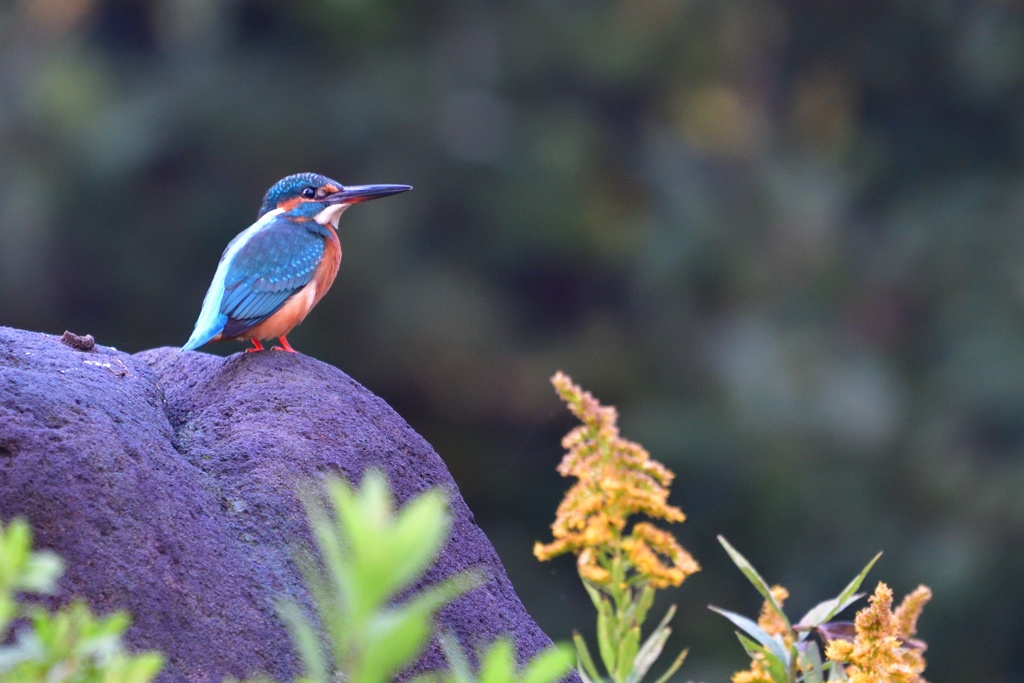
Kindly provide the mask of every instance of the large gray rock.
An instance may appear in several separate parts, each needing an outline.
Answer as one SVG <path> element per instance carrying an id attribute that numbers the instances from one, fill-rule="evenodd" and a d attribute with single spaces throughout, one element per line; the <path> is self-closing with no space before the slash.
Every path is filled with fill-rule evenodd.
<path id="1" fill-rule="evenodd" d="M 304 355 L 270 352 L 221 357 L 166 348 L 129 355 L 103 346 L 81 351 L 55 337 L 0 327 L 0 519 L 26 516 L 36 532 L 37 545 L 57 551 L 68 563 L 60 600 L 84 596 L 98 613 L 127 608 L 135 619 L 127 640 L 133 648 L 163 650 L 168 660 L 160 681 L 211 682 L 263 672 L 282 682 L 297 674 L 297 661 L 273 604 L 284 595 L 307 599 L 292 558 L 296 544 L 309 535 L 295 491 L 300 483 L 334 471 L 354 481 L 370 466 L 384 470 L 400 501 L 435 485 L 450 496 L 455 520 L 450 541 L 423 581 L 429 584 L 468 567 L 482 567 L 489 581 L 443 610 L 440 621 L 472 649 L 505 633 L 513 635 L 522 656 L 529 656 L 550 643 L 518 600 L 490 543 L 478 527 L 438 454 L 385 403 L 337 369 Z M 439 668 L 443 661 L 435 643 L 421 659 L 415 670 Z"/>

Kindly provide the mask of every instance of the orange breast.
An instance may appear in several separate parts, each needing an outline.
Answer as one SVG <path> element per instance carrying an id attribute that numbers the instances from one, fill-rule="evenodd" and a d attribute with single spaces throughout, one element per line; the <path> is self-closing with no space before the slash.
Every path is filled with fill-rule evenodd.
<path id="1" fill-rule="evenodd" d="M 325 240 L 325 249 L 323 257 L 314 274 L 310 284 L 316 284 L 316 295 L 312 305 L 318 303 L 332 285 L 337 275 L 342 257 L 342 252 L 339 239 L 333 227 L 326 225 L 329 235 Z"/>

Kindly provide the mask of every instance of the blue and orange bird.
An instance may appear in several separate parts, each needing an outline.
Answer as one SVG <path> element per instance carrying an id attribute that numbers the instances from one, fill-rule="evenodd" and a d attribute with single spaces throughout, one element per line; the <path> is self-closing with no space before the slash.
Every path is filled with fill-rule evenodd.
<path id="1" fill-rule="evenodd" d="M 386 184 L 378 185 L 346 186 L 320 174 L 302 173 L 282 178 L 267 191 L 255 223 L 236 236 L 223 252 L 193 332 L 182 351 L 193 350 L 211 341 L 234 340 L 251 340 L 254 346 L 246 352 L 264 350 L 261 340 L 278 339 L 281 345 L 273 349 L 295 352 L 285 336 L 301 322 L 326 293 L 337 275 L 342 255 L 337 229 L 339 217 L 350 205 L 411 190 L 411 186 Z"/>

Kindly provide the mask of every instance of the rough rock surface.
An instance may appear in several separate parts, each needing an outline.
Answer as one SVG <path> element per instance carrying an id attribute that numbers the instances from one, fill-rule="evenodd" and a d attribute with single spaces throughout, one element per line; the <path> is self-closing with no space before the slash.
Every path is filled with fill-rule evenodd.
<path id="1" fill-rule="evenodd" d="M 297 542 L 309 536 L 295 491 L 298 483 L 335 471 L 354 481 L 371 465 L 385 471 L 400 502 L 431 486 L 440 486 L 450 495 L 455 519 L 451 539 L 424 581 L 428 584 L 468 567 L 482 567 L 489 581 L 445 609 L 440 621 L 472 649 L 504 633 L 513 634 L 522 656 L 528 656 L 550 643 L 517 598 L 490 543 L 478 528 L 439 456 L 385 403 L 337 369 L 304 355 L 268 352 L 221 357 L 163 347 L 131 355 L 98 345 L 83 351 L 57 337 L 0 327 L 0 519 L 25 515 L 35 529 L 37 545 L 57 551 L 68 562 L 60 599 L 83 595 L 98 613 L 127 608 L 134 617 L 128 640 L 133 648 L 163 650 L 168 660 L 160 681 L 212 682 L 262 672 L 284 682 L 297 674 L 297 661 L 272 605 L 282 594 L 306 599 L 292 556 Z M 435 645 L 418 662 L 418 671 L 439 668 L 443 661 Z"/>

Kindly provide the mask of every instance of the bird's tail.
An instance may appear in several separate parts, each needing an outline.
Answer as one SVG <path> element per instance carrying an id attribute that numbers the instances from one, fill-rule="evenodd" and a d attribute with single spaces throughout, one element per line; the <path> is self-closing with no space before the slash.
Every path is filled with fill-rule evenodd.
<path id="1" fill-rule="evenodd" d="M 200 319 L 188 341 L 181 348 L 182 352 L 196 349 L 211 341 L 215 337 L 222 331 L 227 321 L 226 316 L 221 315 L 211 324 L 202 324 L 204 321 Z"/>

